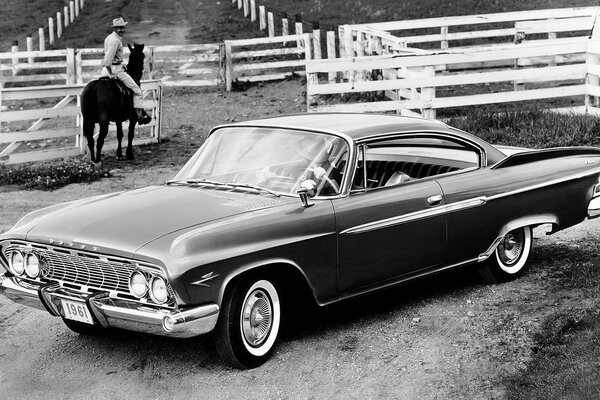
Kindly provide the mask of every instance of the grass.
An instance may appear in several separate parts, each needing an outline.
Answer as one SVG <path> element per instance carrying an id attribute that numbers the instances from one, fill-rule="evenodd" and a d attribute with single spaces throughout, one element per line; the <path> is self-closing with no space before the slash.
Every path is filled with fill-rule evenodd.
<path id="1" fill-rule="evenodd" d="M 507 377 L 504 382 L 507 389 L 507 398 L 516 400 L 577 399 L 600 399 L 600 314 L 595 301 L 591 304 L 575 301 L 571 307 L 547 316 L 540 329 L 534 336 L 533 354 L 524 371 L 516 375 Z M 585 298 L 597 300 L 600 296 L 600 245 L 594 240 L 574 246 L 555 244 L 537 248 L 531 261 L 544 260 L 544 271 L 549 290 L 556 294 L 567 289 L 571 295 L 573 290 L 585 293 Z"/>

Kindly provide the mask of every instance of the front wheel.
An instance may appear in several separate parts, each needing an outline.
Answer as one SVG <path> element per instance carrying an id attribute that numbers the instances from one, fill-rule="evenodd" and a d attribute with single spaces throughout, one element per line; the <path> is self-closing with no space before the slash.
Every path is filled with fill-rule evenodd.
<path id="1" fill-rule="evenodd" d="M 522 275 L 526 270 L 528 266 L 527 262 L 532 246 L 532 231 L 531 227 L 528 226 L 516 229 L 507 233 L 497 247 L 494 253 L 479 270 L 481 276 L 490 283 L 498 283 L 510 281 L 515 279 Z"/>
<path id="2" fill-rule="evenodd" d="M 273 350 L 277 339 L 281 321 L 281 311 L 279 295 L 276 286 L 268 280 L 262 279 L 260 280 L 249 280 L 237 282 L 233 288 L 224 299 L 219 318 L 214 334 L 215 346 L 220 357 L 226 362 L 237 368 L 245 369 L 258 367 L 268 360 Z"/>

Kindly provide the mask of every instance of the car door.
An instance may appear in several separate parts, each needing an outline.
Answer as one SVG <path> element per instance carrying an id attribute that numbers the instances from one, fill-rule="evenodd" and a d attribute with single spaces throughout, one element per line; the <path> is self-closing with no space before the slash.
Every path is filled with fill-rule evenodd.
<path id="1" fill-rule="evenodd" d="M 373 171 L 366 173 L 366 166 L 377 164 L 377 168 L 384 169 L 395 163 L 388 154 L 380 155 L 378 160 L 369 159 L 369 147 L 365 145 L 358 149 L 359 158 L 353 185 L 353 189 L 348 197 L 334 200 L 338 238 L 338 291 L 348 291 L 409 275 L 419 271 L 439 266 L 444 258 L 446 246 L 446 217 L 440 211 L 443 207 L 442 191 L 435 179 L 425 178 L 412 180 L 391 186 L 385 186 L 385 182 L 376 180 L 385 180 L 389 178 L 385 173 L 373 176 Z"/>

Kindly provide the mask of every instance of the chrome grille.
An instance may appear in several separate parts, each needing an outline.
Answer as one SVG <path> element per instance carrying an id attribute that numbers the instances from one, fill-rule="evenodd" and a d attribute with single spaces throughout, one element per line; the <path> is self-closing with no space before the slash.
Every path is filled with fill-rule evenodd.
<path id="1" fill-rule="evenodd" d="M 163 270 L 154 265 L 118 257 L 106 256 L 80 250 L 22 241 L 1 242 L 3 259 L 7 260 L 7 254 L 13 249 L 27 247 L 41 259 L 41 276 L 43 280 L 55 281 L 98 290 L 118 292 L 130 296 L 129 285 L 129 278 L 132 272 L 139 269 L 159 275 L 164 276 Z M 168 283 L 168 290 L 172 299 L 174 294 Z"/>
<path id="2" fill-rule="evenodd" d="M 62 281 L 99 289 L 108 290 L 114 290 L 127 293 L 129 292 L 128 283 L 129 276 L 137 267 L 136 265 L 122 261 L 115 261 L 107 259 L 94 258 L 86 255 L 76 254 L 66 254 L 61 252 L 47 251 L 42 251 L 36 248 L 36 252 L 41 259 L 44 266 L 43 276 L 49 279 Z"/>

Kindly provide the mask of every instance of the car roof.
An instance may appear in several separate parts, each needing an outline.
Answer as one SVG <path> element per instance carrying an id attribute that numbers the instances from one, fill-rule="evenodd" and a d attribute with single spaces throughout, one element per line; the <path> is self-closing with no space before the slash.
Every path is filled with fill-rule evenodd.
<path id="1" fill-rule="evenodd" d="M 214 129 L 227 126 L 250 126 L 291 128 L 341 134 L 355 141 L 360 141 L 372 137 L 392 133 L 413 132 L 417 131 L 444 132 L 474 142 L 486 150 L 489 165 L 494 164 L 507 156 L 489 143 L 476 136 L 449 126 L 440 121 L 414 117 L 402 116 L 390 114 L 324 112 L 326 113 L 308 113 L 279 116 L 253 120 L 220 126 Z"/>
<path id="2" fill-rule="evenodd" d="M 379 114 L 335 113 L 307 113 L 303 114 L 288 115 L 241 122 L 235 125 L 252 125 L 269 126 L 292 127 L 311 130 L 335 132 L 346 135 L 355 140 L 359 140 L 368 137 L 381 134 L 417 131 L 448 131 L 449 127 L 440 121 L 430 120 L 421 118 Z"/>

